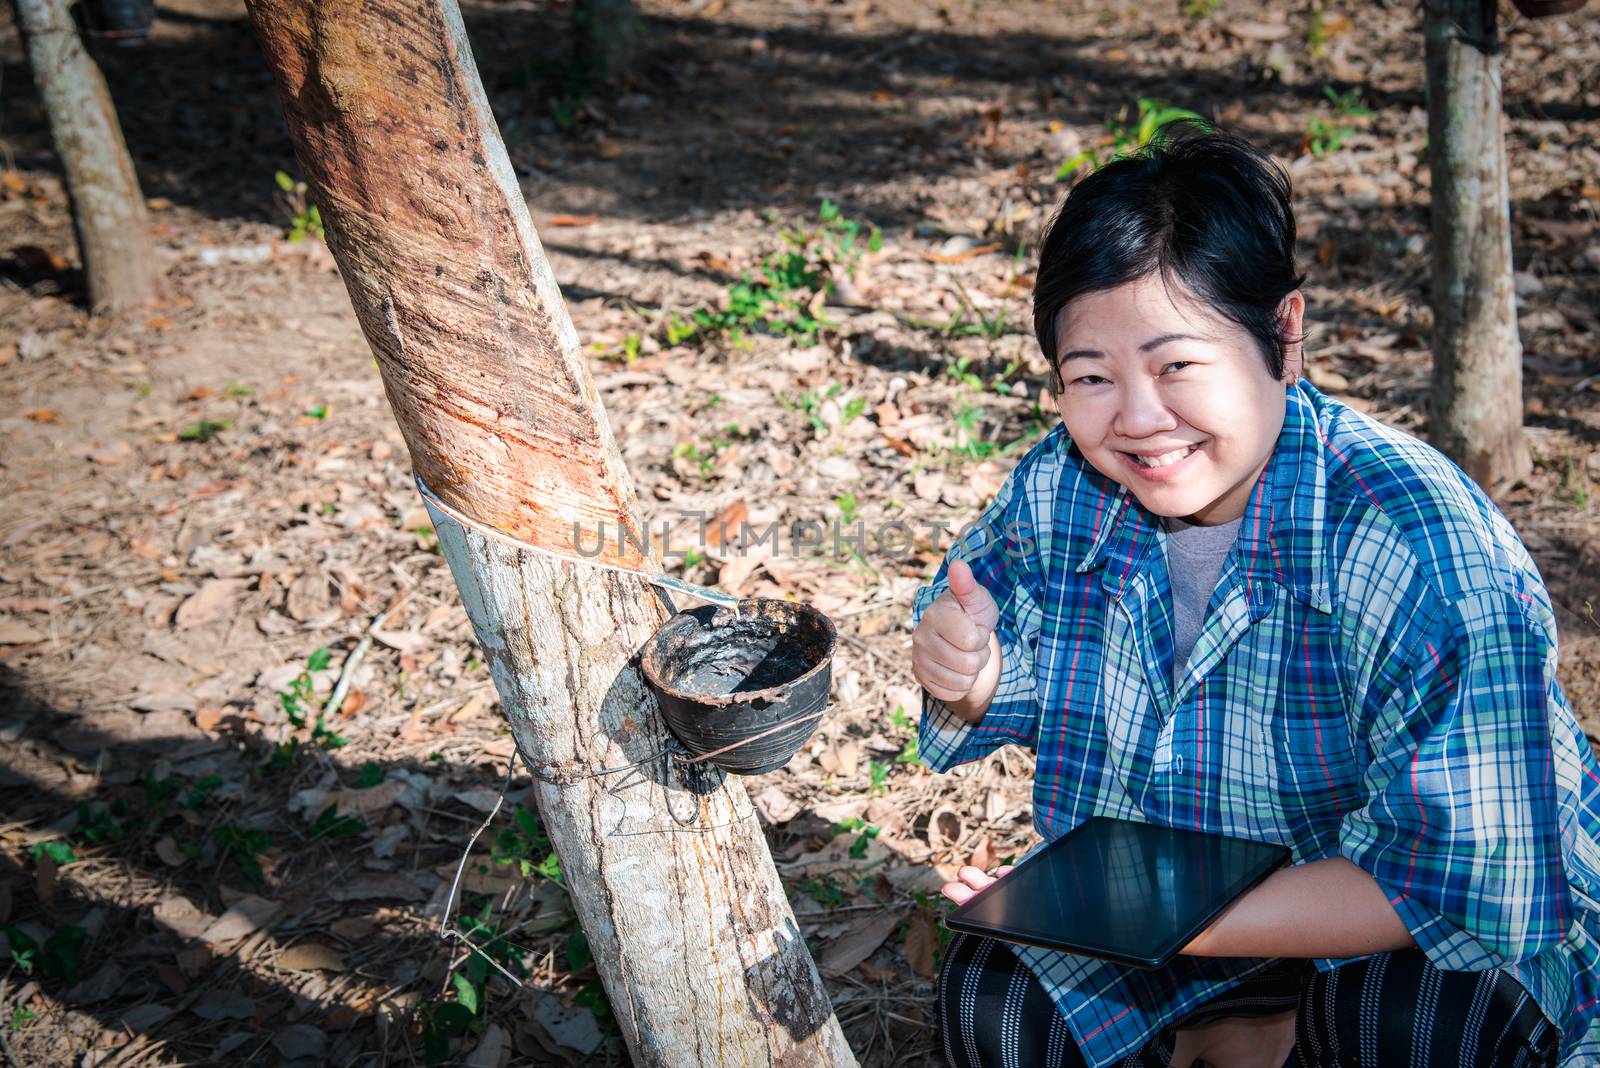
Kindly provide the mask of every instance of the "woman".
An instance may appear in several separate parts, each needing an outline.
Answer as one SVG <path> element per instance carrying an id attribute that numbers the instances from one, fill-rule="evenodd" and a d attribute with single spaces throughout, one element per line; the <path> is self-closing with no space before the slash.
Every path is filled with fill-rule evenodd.
<path id="1" fill-rule="evenodd" d="M 946 1056 L 955 1065 L 1345 1066 L 1600 1065 L 1600 768 L 1555 679 L 1555 624 L 1541 576 L 1512 528 L 1479 488 L 1437 451 L 1324 396 L 1301 377 L 1303 299 L 1292 259 L 1295 236 L 1287 176 L 1258 151 L 1230 136 L 1189 132 L 1091 175 L 1068 196 L 1041 250 L 1034 318 L 1063 421 L 1022 459 L 995 500 L 916 599 L 912 671 L 925 690 L 919 752 L 939 772 L 1010 743 L 1036 748 L 1035 827 L 1046 842 L 1098 814 L 1289 844 L 1294 861 L 1234 903 L 1169 966 L 1152 971 L 960 934 L 946 950 L 938 1003 Z M 963 902 L 992 878 L 968 866 L 945 894 Z"/>

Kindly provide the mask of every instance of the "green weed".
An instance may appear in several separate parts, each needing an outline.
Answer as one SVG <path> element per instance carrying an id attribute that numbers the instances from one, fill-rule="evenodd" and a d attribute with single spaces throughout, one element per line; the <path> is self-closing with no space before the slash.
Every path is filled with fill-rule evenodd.
<path id="1" fill-rule="evenodd" d="M 60 980 L 66 987 L 75 984 L 79 977 L 81 962 L 81 950 L 88 933 L 84 928 L 67 924 L 53 931 L 41 945 L 14 924 L 0 927 L 10 946 L 12 965 L 25 974 Z"/>
<path id="2" fill-rule="evenodd" d="M 1314 116 L 1308 119 L 1305 141 L 1305 149 L 1318 158 L 1330 152 L 1339 150 L 1356 131 L 1353 127 L 1339 125 L 1339 120 L 1370 117 L 1374 113 L 1360 103 L 1361 96 L 1359 88 L 1353 88 L 1343 93 L 1338 93 L 1330 86 L 1324 84 L 1323 93 L 1331 102 L 1332 120 Z"/>
<path id="3" fill-rule="evenodd" d="M 1117 117 L 1106 122 L 1108 142 L 1086 148 L 1062 163 L 1057 169 L 1056 181 L 1064 181 L 1086 165 L 1091 173 L 1112 160 L 1133 153 L 1148 145 L 1162 143 L 1165 139 L 1163 128 L 1176 121 L 1191 121 L 1209 129 L 1210 123 L 1193 110 L 1172 106 L 1159 99 L 1139 98 L 1137 102 L 1137 118 L 1130 125 L 1125 104 Z"/>
<path id="4" fill-rule="evenodd" d="M 230 420 L 219 420 L 203 419 L 182 429 L 177 435 L 179 439 L 185 441 L 206 442 L 211 440 L 223 431 L 231 428 L 234 423 Z"/>
<path id="5" fill-rule="evenodd" d="M 275 180 L 286 208 L 290 214 L 289 231 L 286 238 L 290 241 L 300 241 L 311 235 L 320 240 L 326 238 L 318 207 L 314 204 L 308 204 L 306 199 L 307 189 L 306 183 L 296 180 L 282 170 L 275 173 Z"/>
<path id="6" fill-rule="evenodd" d="M 270 833 L 252 829 L 228 826 L 215 828 L 212 833 L 213 839 L 219 848 L 221 860 L 231 859 L 257 887 L 264 886 L 265 879 L 259 860 L 260 855 L 273 846 L 274 840 Z"/>
<path id="7" fill-rule="evenodd" d="M 309 717 L 314 712 L 315 718 L 311 725 L 311 741 L 325 748 L 338 748 L 348 744 L 349 739 L 327 727 L 321 710 L 323 702 L 315 696 L 312 678 L 313 673 L 326 670 L 331 660 L 331 652 L 325 647 L 320 647 L 308 656 L 305 668 L 278 695 L 282 709 L 292 726 L 299 729 L 305 728 Z"/>

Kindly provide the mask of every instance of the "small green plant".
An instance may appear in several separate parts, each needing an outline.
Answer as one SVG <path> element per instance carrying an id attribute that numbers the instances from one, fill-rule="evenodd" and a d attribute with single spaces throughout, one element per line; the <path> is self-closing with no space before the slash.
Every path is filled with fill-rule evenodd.
<path id="1" fill-rule="evenodd" d="M 491 860 L 498 865 L 517 864 L 522 877 L 526 878 L 540 869 L 541 860 L 536 862 L 535 857 L 545 859 L 552 855 L 548 838 L 533 813 L 519 807 L 514 814 L 515 826 L 501 832 L 491 853 Z"/>
<path id="2" fill-rule="evenodd" d="M 811 878 L 797 884 L 796 889 L 824 906 L 841 907 L 848 903 L 847 895 L 832 875 L 825 873 L 817 877 Z"/>
<path id="3" fill-rule="evenodd" d="M 895 762 L 905 764 L 915 764 L 919 761 L 918 740 L 915 736 L 905 743 L 902 749 L 895 757 Z"/>
<path id="4" fill-rule="evenodd" d="M 847 493 L 834 499 L 835 505 L 839 508 L 842 520 L 846 524 L 854 523 L 859 505 L 858 499 L 854 493 Z"/>
<path id="5" fill-rule="evenodd" d="M 509 941 L 508 933 L 500 931 L 493 921 L 493 902 L 485 899 L 475 911 L 463 910 L 460 922 L 463 933 L 479 952 L 470 953 L 463 959 L 460 970 L 450 974 L 450 987 L 455 1000 L 436 1000 L 425 1007 L 422 1013 L 425 1062 L 438 1065 L 449 1058 L 449 1040 L 453 1035 L 478 1032 L 482 1026 L 482 1010 L 486 1001 L 488 980 L 494 963 L 519 978 L 527 974 L 523 959 L 526 951 Z"/>
<path id="6" fill-rule="evenodd" d="M 328 838 L 357 835 L 366 829 L 367 825 L 361 818 L 349 815 L 340 815 L 337 804 L 329 804 L 321 812 L 311 826 L 308 836 L 308 841 L 316 841 L 323 838 Z"/>
<path id="7" fill-rule="evenodd" d="M 1338 124 L 1343 119 L 1354 119 L 1370 117 L 1373 112 L 1360 103 L 1361 95 L 1357 87 L 1338 94 L 1331 86 L 1323 85 L 1323 94 L 1331 102 L 1332 120 L 1316 116 L 1309 117 L 1305 139 L 1305 150 L 1319 158 L 1327 153 L 1339 150 L 1356 131 L 1353 127 Z"/>
<path id="8" fill-rule="evenodd" d="M 254 391 L 252 387 L 235 383 L 230 383 L 224 391 L 224 395 L 230 397 L 245 397 L 253 395 Z"/>
<path id="9" fill-rule="evenodd" d="M 24 1028 L 34 1019 L 36 1014 L 20 1005 L 13 1006 L 9 1027 L 12 1032 L 19 1032 Z"/>
<path id="10" fill-rule="evenodd" d="M 848 399 L 841 409 L 841 425 L 845 427 L 864 414 L 867 402 L 865 397 L 858 396 Z"/>
<path id="11" fill-rule="evenodd" d="M 1313 11 L 1305 36 L 1305 44 L 1308 55 L 1315 60 L 1325 59 L 1327 52 L 1327 45 L 1331 35 L 1328 26 L 1328 21 L 1320 9 Z"/>
<path id="12" fill-rule="evenodd" d="M 869 784 L 868 793 L 870 797 L 885 793 L 887 789 L 887 781 L 891 768 L 891 764 L 871 759 L 869 763 Z"/>
<path id="13" fill-rule="evenodd" d="M 302 181 L 298 181 L 282 170 L 275 173 L 275 180 L 287 210 L 291 215 L 287 240 L 300 241 L 310 235 L 322 240 L 325 236 L 318 206 L 306 203 L 307 185 Z"/>
<path id="14" fill-rule="evenodd" d="M 204 442 L 210 441 L 223 431 L 231 428 L 233 424 L 231 420 L 219 420 L 203 419 L 190 425 L 179 431 L 178 438 L 183 441 Z"/>
<path id="15" fill-rule="evenodd" d="M 1087 147 L 1061 164 L 1056 171 L 1056 181 L 1067 180 L 1081 168 L 1087 166 L 1091 172 L 1113 159 L 1133 153 L 1148 145 L 1162 143 L 1165 139 L 1163 128 L 1175 121 L 1190 121 L 1208 129 L 1210 125 L 1202 116 L 1191 110 L 1173 106 L 1159 99 L 1139 98 L 1137 102 L 1137 118 L 1132 125 L 1128 124 L 1127 105 L 1123 106 L 1117 117 L 1106 122 L 1109 142 Z"/>
<path id="16" fill-rule="evenodd" d="M 663 337 L 670 346 L 693 340 L 726 337 L 736 345 L 746 345 L 745 335 L 752 332 L 811 338 L 836 325 L 822 314 L 823 305 L 834 290 L 833 278 L 841 274 L 849 278 L 863 254 L 881 249 L 881 231 L 844 216 L 839 206 L 824 198 L 814 224 L 779 230 L 785 249 L 765 256 L 756 272 L 746 272 L 729 285 L 721 307 L 695 306 L 684 319 L 670 313 L 664 318 Z"/>
<path id="17" fill-rule="evenodd" d="M 821 411 L 823 403 L 839 394 L 844 389 L 841 383 L 834 383 L 825 391 L 809 390 L 792 398 L 778 398 L 780 405 L 788 409 L 803 412 L 813 427 L 820 433 L 825 433 L 828 428 L 827 422 L 822 416 Z"/>
<path id="18" fill-rule="evenodd" d="M 311 714 L 315 711 L 315 718 L 311 725 L 311 741 L 325 748 L 338 748 L 348 744 L 349 739 L 335 732 L 326 726 L 322 712 L 322 702 L 315 696 L 312 674 L 326 669 L 331 661 L 331 652 L 325 647 L 320 647 L 308 656 L 305 668 L 278 694 L 281 706 L 292 727 L 304 729 Z"/>
<path id="19" fill-rule="evenodd" d="M 1586 510 L 1589 500 L 1589 483 L 1582 458 L 1569 454 L 1563 457 L 1561 475 L 1561 486 L 1556 495 L 1558 500 L 1578 510 Z"/>
<path id="20" fill-rule="evenodd" d="M 896 729 L 903 730 L 909 730 L 913 728 L 915 724 L 907 713 L 903 705 L 897 705 L 891 716 L 891 723 Z"/>
<path id="21" fill-rule="evenodd" d="M 270 834 L 259 830 L 229 826 L 215 828 L 211 834 L 219 849 L 222 860 L 232 859 L 256 887 L 264 886 L 265 879 L 259 860 L 260 855 L 273 846 L 274 840 Z"/>
<path id="22" fill-rule="evenodd" d="M 71 845 L 67 842 L 59 840 L 38 842 L 30 847 L 30 853 L 36 860 L 48 856 L 50 860 L 61 866 L 74 862 L 77 858 Z"/>
<path id="23" fill-rule="evenodd" d="M 310 418 L 317 420 L 325 420 L 330 413 L 329 407 L 324 404 L 318 404 L 305 411 L 305 415 Z"/>
<path id="24" fill-rule="evenodd" d="M 1192 19 L 1203 19 L 1212 15 L 1217 11 L 1220 5 L 1220 0 L 1183 0 L 1180 7 L 1181 14 Z"/>
<path id="25" fill-rule="evenodd" d="M 711 482 L 717 475 L 717 467 L 720 454 L 733 445 L 734 441 L 727 438 L 714 437 L 704 442 L 680 442 L 674 448 L 672 456 L 689 460 L 697 465 L 699 476 L 703 482 Z M 724 428 L 737 437 L 737 427 Z"/>
<path id="26" fill-rule="evenodd" d="M 81 927 L 66 924 L 52 932 L 41 945 L 14 924 L 0 927 L 11 948 L 11 963 L 25 974 L 60 980 L 64 985 L 71 986 L 77 982 L 81 965 L 80 954 L 88 933 Z"/>

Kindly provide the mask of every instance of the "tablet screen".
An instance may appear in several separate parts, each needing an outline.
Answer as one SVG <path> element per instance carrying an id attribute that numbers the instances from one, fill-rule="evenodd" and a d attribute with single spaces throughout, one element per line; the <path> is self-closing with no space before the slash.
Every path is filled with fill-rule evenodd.
<path id="1" fill-rule="evenodd" d="M 1031 857 L 945 917 L 950 928 L 1152 968 L 1162 966 L 1231 903 L 1291 857 L 1285 846 L 1107 817 L 1092 817 Z"/>

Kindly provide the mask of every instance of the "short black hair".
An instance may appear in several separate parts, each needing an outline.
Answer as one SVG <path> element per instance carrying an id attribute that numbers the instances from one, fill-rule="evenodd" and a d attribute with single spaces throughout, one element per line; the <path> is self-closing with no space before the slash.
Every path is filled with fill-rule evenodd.
<path id="1" fill-rule="evenodd" d="M 1057 361 L 1056 321 L 1062 308 L 1088 292 L 1112 288 L 1158 271 L 1167 282 L 1176 276 L 1207 307 L 1244 328 L 1256 340 L 1274 378 L 1283 378 L 1286 345 L 1277 311 L 1284 297 L 1301 285 L 1305 276 L 1294 271 L 1295 228 L 1289 176 L 1270 157 L 1238 137 L 1186 121 L 1164 125 L 1157 141 L 1100 168 L 1073 187 L 1051 223 L 1043 242 L 1034 290 L 1034 329 L 1049 366 L 1052 391 L 1059 393 L 1063 385 Z"/>

